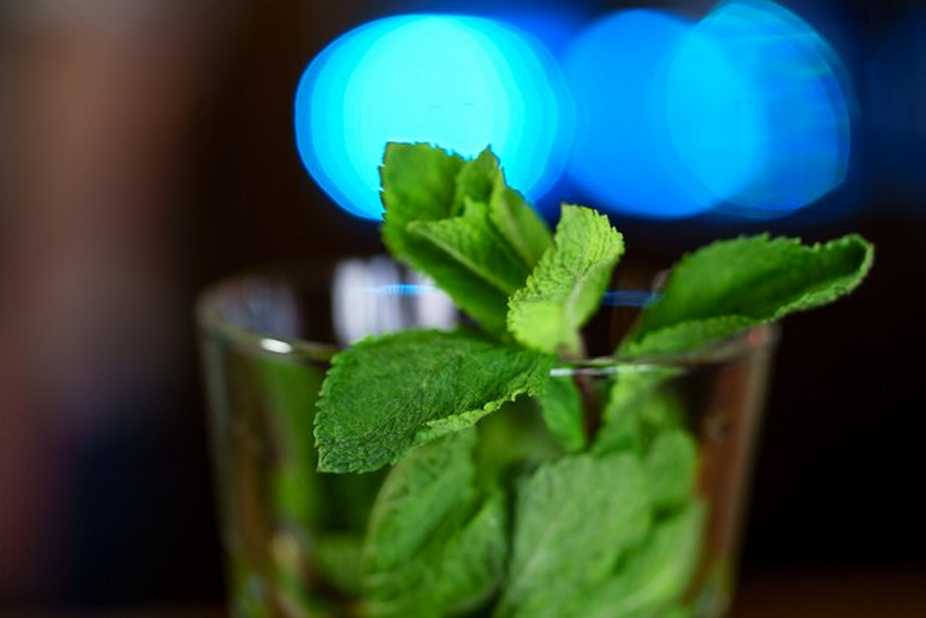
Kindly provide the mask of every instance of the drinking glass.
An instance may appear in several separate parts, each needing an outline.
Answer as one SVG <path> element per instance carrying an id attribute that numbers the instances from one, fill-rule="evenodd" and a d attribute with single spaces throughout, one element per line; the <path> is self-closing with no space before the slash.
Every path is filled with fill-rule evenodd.
<path id="1" fill-rule="evenodd" d="M 312 429 L 316 400 L 330 360 L 337 350 L 367 335 L 413 328 L 451 329 L 467 323 L 444 294 L 383 256 L 294 264 L 244 273 L 216 284 L 201 295 L 197 309 L 209 401 L 211 437 L 221 539 L 225 550 L 232 616 L 243 618 L 361 617 L 370 615 L 363 601 L 363 539 L 370 510 L 387 472 L 336 475 L 317 472 Z M 774 326 L 753 329 L 693 355 L 632 359 L 606 357 L 559 365 L 552 377 L 571 380 L 587 394 L 586 403 L 632 415 L 625 424 L 611 422 L 611 447 L 635 449 L 642 459 L 651 458 L 662 426 L 689 438 L 696 459 L 686 504 L 697 505 L 700 513 L 696 541 L 668 556 L 668 569 L 654 570 L 651 581 L 640 581 L 634 603 L 615 603 L 607 618 L 647 616 L 714 618 L 725 615 L 733 594 L 741 529 L 757 433 L 778 331 Z M 479 422 L 480 441 L 502 446 L 510 459 L 528 470 L 559 452 L 533 401 L 519 401 Z M 668 515 L 656 513 L 652 529 Z M 484 608 L 466 615 L 489 616 Z M 614 568 L 633 562 L 633 553 Z"/>

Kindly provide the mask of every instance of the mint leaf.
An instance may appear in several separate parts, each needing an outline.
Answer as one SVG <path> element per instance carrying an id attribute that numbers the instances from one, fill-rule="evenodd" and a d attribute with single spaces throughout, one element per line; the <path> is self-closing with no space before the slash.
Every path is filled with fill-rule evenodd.
<path id="1" fill-rule="evenodd" d="M 469 429 L 413 450 L 394 468 L 384 484 L 374 508 L 364 552 L 363 580 L 369 614 L 377 617 L 438 616 L 457 609 L 476 605 L 498 585 L 504 561 L 506 517 L 504 496 L 496 493 L 480 505 L 474 485 L 475 471 L 472 455 L 476 440 L 475 430 Z"/>
<path id="2" fill-rule="evenodd" d="M 457 178 L 457 189 L 454 202 L 456 212 L 462 211 L 467 200 L 488 204 L 490 220 L 498 232 L 529 268 L 533 267 L 552 244 L 552 236 L 545 222 L 517 191 L 508 187 L 497 157 L 487 148 L 474 159 L 465 163 Z M 523 285 L 523 279 L 518 286 Z"/>
<path id="3" fill-rule="evenodd" d="M 641 540 L 646 533 L 650 521 L 645 477 L 638 459 L 628 453 L 599 457 L 584 454 L 564 457 L 541 467 L 523 483 L 517 496 L 512 555 L 507 586 L 496 616 L 557 616 L 567 601 L 587 587 L 598 583 L 610 573 L 623 551 Z"/>
<path id="4" fill-rule="evenodd" d="M 561 219 L 554 236 L 554 246 L 545 253 L 522 289 L 513 296 L 509 304 L 508 329 L 520 343 L 528 347 L 547 352 L 562 352 L 574 356 L 581 355 L 580 328 L 597 309 L 610 280 L 613 269 L 624 250 L 622 236 L 609 225 L 608 218 L 586 208 L 564 205 Z"/>
<path id="5" fill-rule="evenodd" d="M 618 354 L 628 356 L 639 356 L 684 353 L 694 351 L 710 343 L 724 339 L 748 328 L 772 321 L 774 319 L 760 320 L 743 316 L 721 316 L 723 317 L 690 320 L 658 330 L 640 340 L 624 339 Z"/>
<path id="6" fill-rule="evenodd" d="M 421 617 L 441 615 L 440 603 L 434 588 L 426 584 L 434 563 L 441 558 L 436 553 L 449 534 L 464 522 L 474 507 L 477 497 L 474 486 L 475 470 L 472 460 L 472 453 L 476 440 L 475 430 L 468 430 L 410 451 L 393 469 L 382 486 L 371 514 L 366 542 L 363 552 L 363 585 L 369 615 L 382 618 L 409 616 Z"/>
<path id="7" fill-rule="evenodd" d="M 493 227 L 489 218 L 489 208 L 485 203 L 473 201 L 466 197 L 462 216 L 431 222 L 420 221 L 411 223 L 406 227 L 412 235 L 428 240 L 446 254 L 447 258 L 454 261 L 499 291 L 507 297 L 521 287 L 530 273 L 530 268 Z"/>
<path id="8" fill-rule="evenodd" d="M 394 566 L 419 553 L 436 531 L 449 519 L 456 518 L 458 523 L 464 520 L 477 497 L 474 485 L 475 475 L 472 453 L 476 443 L 476 432 L 471 429 L 452 435 L 410 451 L 392 470 L 382 485 L 370 516 L 365 557 L 367 573 L 387 573 Z"/>
<path id="9" fill-rule="evenodd" d="M 674 606 L 687 589 L 700 557 L 706 510 L 703 503 L 692 501 L 677 515 L 656 523 L 644 543 L 628 555 L 621 569 L 601 585 L 585 594 L 581 607 L 568 615 L 586 618 L 649 618 L 662 615 L 671 608 L 682 616 L 686 614 Z"/>
<path id="10" fill-rule="evenodd" d="M 508 296 L 521 287 L 542 254 L 552 243 L 551 235 L 546 225 L 518 193 L 507 186 L 496 156 L 487 148 L 475 159 L 465 162 L 457 176 L 453 210 L 454 216 L 438 220 L 421 220 L 408 222 L 406 230 L 413 235 L 427 240 L 444 252 L 446 260 L 457 263 Z"/>
<path id="11" fill-rule="evenodd" d="M 454 213 L 457 214 L 463 211 L 466 201 L 475 201 L 488 204 L 490 200 L 496 183 L 502 175 L 498 159 L 492 152 L 490 148 L 486 148 L 478 156 L 471 160 L 465 161 L 455 180 L 456 184 L 454 199 Z"/>
<path id="12" fill-rule="evenodd" d="M 383 166 L 379 169 L 383 189 L 382 198 L 385 209 L 382 233 L 385 242 L 391 251 L 400 259 L 411 257 L 415 252 L 414 239 L 410 239 L 405 226 L 412 221 L 438 220 L 457 215 L 460 209 L 455 209 L 456 179 L 465 162 L 460 156 L 423 144 L 403 144 L 389 143 L 386 148 Z"/>
<path id="13" fill-rule="evenodd" d="M 536 260 L 532 256 L 549 236 L 545 224 L 516 193 L 508 189 L 495 156 L 487 149 L 472 161 L 464 161 L 459 157 L 424 144 L 388 144 L 381 173 L 385 211 L 383 229 L 383 239 L 394 257 L 432 278 L 459 306 L 492 333 L 504 334 L 508 296 L 523 284 Z"/>
<path id="14" fill-rule="evenodd" d="M 586 439 L 581 395 L 576 385 L 570 377 L 562 376 L 556 376 L 549 379 L 542 394 L 537 398 L 543 418 L 548 428 L 567 452 L 575 452 L 583 450 L 586 445 Z"/>
<path id="15" fill-rule="evenodd" d="M 472 518 L 448 537 L 449 524 L 418 553 L 380 572 L 367 577 L 366 604 L 368 615 L 377 618 L 406 618 L 410 617 L 431 618 L 435 616 L 456 615 L 476 609 L 487 601 L 498 588 L 502 578 L 507 547 L 505 502 L 502 493 L 497 493 L 487 500 Z"/>
<path id="16" fill-rule="evenodd" d="M 508 187 L 501 172 L 496 178 L 489 200 L 490 217 L 494 225 L 529 266 L 533 268 L 553 243 L 553 237 L 546 224 L 526 201 L 520 193 Z"/>
<path id="17" fill-rule="evenodd" d="M 685 257 L 673 268 L 659 301 L 644 310 L 636 328 L 621 347 L 621 354 L 642 355 L 687 352 L 716 339 L 729 336 L 742 329 L 779 319 L 789 313 L 826 304 L 852 291 L 865 277 L 873 261 L 873 247 L 859 236 L 853 234 L 825 244 L 803 245 L 799 240 L 762 235 L 718 242 Z"/>
<path id="18" fill-rule="evenodd" d="M 464 164 L 462 158 L 424 144 L 389 144 L 386 149 L 384 164 L 381 169 L 382 197 L 385 210 L 382 231 L 383 240 L 393 257 L 418 271 L 427 275 L 452 298 L 457 305 L 491 332 L 503 333 L 507 295 L 456 261 L 449 260 L 444 252 L 426 239 L 415 235 L 407 229 L 410 223 L 418 221 L 437 221 L 456 216 L 460 212 L 456 205 L 456 178 Z"/>
<path id="19" fill-rule="evenodd" d="M 602 427 L 598 434 L 593 449 L 595 453 L 629 451 L 642 455 L 656 435 L 663 430 L 681 426 L 684 415 L 683 407 L 669 387 L 671 378 L 676 374 L 677 370 L 665 367 L 659 368 L 652 367 L 619 374 L 612 385 L 607 403 L 604 410 Z"/>
<path id="20" fill-rule="evenodd" d="M 508 401 L 540 392 L 555 359 L 550 356 L 500 345 L 472 332 L 406 331 L 363 340 L 335 356 L 321 391 L 315 423 L 315 438 L 319 453 L 319 469 L 332 472 L 358 472 L 371 471 L 397 461 L 409 448 L 444 434 L 470 426 Z"/>
<path id="21" fill-rule="evenodd" d="M 440 563 L 436 566 L 439 576 L 437 587 L 441 604 L 446 608 L 445 612 L 455 614 L 474 609 L 491 595 L 498 587 L 503 574 L 508 546 L 506 497 L 501 491 L 495 491 L 484 503 L 472 519 L 452 536 L 442 550 Z"/>
<path id="22" fill-rule="evenodd" d="M 661 512 L 671 510 L 680 506 L 689 499 L 694 489 L 698 462 L 698 453 L 696 441 L 687 431 L 680 429 L 662 431 L 657 435 L 645 456 L 644 467 L 648 482 L 650 500 L 654 511 Z"/>

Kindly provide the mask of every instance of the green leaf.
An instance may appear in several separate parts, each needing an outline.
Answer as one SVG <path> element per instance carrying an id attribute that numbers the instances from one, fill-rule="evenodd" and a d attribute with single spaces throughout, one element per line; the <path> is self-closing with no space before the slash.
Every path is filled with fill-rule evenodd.
<path id="1" fill-rule="evenodd" d="M 490 221 L 507 243 L 522 259 L 530 270 L 552 244 L 552 236 L 545 222 L 527 202 L 520 193 L 508 186 L 497 158 L 487 147 L 478 157 L 465 163 L 457 178 L 457 187 L 454 204 L 456 212 L 461 212 L 467 200 L 488 204 Z"/>
<path id="2" fill-rule="evenodd" d="M 650 519 L 645 477 L 638 459 L 628 453 L 599 457 L 582 454 L 563 457 L 540 468 L 524 482 L 517 496 L 512 555 L 507 586 L 496 616 L 553 616 L 578 592 L 600 582 L 611 572 L 622 552 L 642 539 L 646 533 Z"/>
<path id="3" fill-rule="evenodd" d="M 370 517 L 365 557 L 366 572 L 388 574 L 392 568 L 420 552 L 435 531 L 455 516 L 459 522 L 467 517 L 467 510 L 476 502 L 475 469 L 472 457 L 476 442 L 476 432 L 470 429 L 420 447 L 409 452 L 394 468 L 387 477 L 378 495 Z"/>
<path id="4" fill-rule="evenodd" d="M 826 304 L 850 292 L 861 283 L 870 268 L 873 258 L 873 246 L 859 236 L 853 234 L 825 244 L 803 245 L 799 240 L 761 235 L 718 242 L 685 257 L 673 268 L 659 301 L 644 310 L 634 331 L 621 347 L 621 353 L 628 355 L 645 355 L 688 352 L 714 340 L 729 336 L 743 329 L 776 320 L 790 313 Z"/>
<path id="5" fill-rule="evenodd" d="M 507 549 L 507 515 L 505 495 L 498 490 L 490 496 L 476 514 L 465 526 L 452 536 L 444 547 L 437 570 L 439 577 L 436 583 L 442 605 L 452 614 L 471 610 L 484 601 L 498 588 L 504 571 Z"/>
<path id="6" fill-rule="evenodd" d="M 486 148 L 475 158 L 464 163 L 455 180 L 456 184 L 454 199 L 454 213 L 458 214 L 463 211 L 466 201 L 475 201 L 488 204 L 491 198 L 495 185 L 502 175 L 497 157 L 493 154 L 490 148 Z"/>
<path id="7" fill-rule="evenodd" d="M 397 461 L 409 448 L 440 436 L 475 424 L 479 419 L 520 396 L 537 394 L 543 386 L 555 359 L 550 356 L 500 345 L 471 332 L 407 331 L 363 340 L 335 356 L 321 391 L 315 425 L 320 470 L 334 472 L 358 472 L 371 471 Z"/>
<path id="8" fill-rule="evenodd" d="M 621 569 L 599 586 L 585 594 L 579 608 L 568 614 L 577 618 L 649 618 L 673 611 L 685 615 L 676 605 L 689 586 L 699 560 L 703 541 L 706 510 L 702 503 L 693 501 L 677 515 L 656 523 L 644 543 L 628 555 Z"/>
<path id="9" fill-rule="evenodd" d="M 570 355 L 579 355 L 581 350 L 580 328 L 597 309 L 610 280 L 612 272 L 624 250 L 622 236 L 610 226 L 607 218 L 587 208 L 564 205 L 561 220 L 554 235 L 554 246 L 545 253 L 522 289 L 513 296 L 509 304 L 508 329 L 520 343 L 528 347 L 548 352 L 565 352 Z"/>
<path id="10" fill-rule="evenodd" d="M 508 295 L 458 262 L 448 258 L 445 252 L 425 238 L 416 235 L 407 228 L 413 222 L 440 221 L 460 214 L 455 205 L 457 188 L 456 179 L 464 164 L 463 158 L 424 144 L 389 144 L 386 149 L 384 164 L 381 169 L 382 195 L 385 211 L 382 229 L 383 240 L 394 258 L 427 275 L 454 300 L 456 304 L 491 332 L 504 333 Z"/>
<path id="11" fill-rule="evenodd" d="M 523 284 L 538 258 L 534 255 L 548 244 L 550 235 L 545 224 L 517 193 L 507 187 L 496 157 L 487 149 L 471 162 L 424 144 L 388 144 L 381 174 L 385 212 L 383 228 L 383 239 L 394 257 L 430 277 L 465 311 L 492 333 L 504 334 L 508 297 Z"/>
<path id="12" fill-rule="evenodd" d="M 528 265 L 532 268 L 553 245 L 553 237 L 547 225 L 527 202 L 519 192 L 508 187 L 501 172 L 496 178 L 489 201 L 490 217 L 495 226 Z"/>
<path id="13" fill-rule="evenodd" d="M 502 580 L 507 542 L 505 531 L 506 517 L 503 495 L 499 493 L 488 499 L 472 519 L 448 538 L 446 532 L 435 538 L 418 554 L 367 580 L 366 605 L 369 616 L 377 618 L 405 618 L 409 617 L 432 618 L 436 616 L 455 615 L 474 610 L 487 601 L 498 588 Z"/>
<path id="14" fill-rule="evenodd" d="M 412 451 L 398 463 L 387 477 L 374 505 L 363 555 L 363 585 L 371 616 L 386 617 L 440 615 L 435 605 L 439 602 L 431 586 L 425 585 L 433 564 L 440 556 L 433 556 L 436 546 L 463 523 L 473 508 L 477 498 L 474 486 L 475 470 L 472 460 L 472 453 L 476 440 L 475 430 L 455 434 Z"/>
<path id="15" fill-rule="evenodd" d="M 576 385 L 570 377 L 564 376 L 556 376 L 549 379 L 542 394 L 538 396 L 538 400 L 543 418 L 550 431 L 557 439 L 567 452 L 575 452 L 583 450 L 586 445 L 586 439 L 581 395 Z"/>
<path id="16" fill-rule="evenodd" d="M 644 467 L 648 481 L 649 495 L 653 509 L 658 512 L 672 510 L 684 504 L 692 495 L 696 477 L 698 461 L 698 453 L 696 441 L 687 431 L 680 429 L 672 429 L 661 432 L 657 435 L 645 456 Z"/>
<path id="17" fill-rule="evenodd" d="M 678 373 L 676 369 L 664 367 L 660 368 L 642 368 L 638 371 L 619 373 L 611 387 L 608 401 L 603 412 L 603 422 L 593 448 L 594 453 L 629 451 L 642 455 L 656 435 L 663 430 L 682 426 L 684 411 L 679 401 L 670 388 L 672 377 Z"/>
<path id="18" fill-rule="evenodd" d="M 475 471 L 472 455 L 476 440 L 475 430 L 469 429 L 413 450 L 395 467 L 382 488 L 372 515 L 364 554 L 363 581 L 369 615 L 383 618 L 417 616 L 423 617 L 444 615 L 451 610 L 475 606 L 496 588 L 500 579 L 506 551 L 506 517 L 504 496 L 498 492 L 480 504 L 474 485 Z"/>
<path id="19" fill-rule="evenodd" d="M 405 225 L 413 221 L 438 220 L 457 215 L 459 211 L 454 211 L 457 186 L 456 179 L 464 164 L 464 160 L 459 156 L 425 144 L 403 144 L 391 143 L 386 146 L 383 166 L 379 169 L 383 191 L 382 196 L 385 209 L 382 233 L 387 246 L 399 255 L 406 255 L 412 250 L 406 245 L 409 240 Z"/>
<path id="20" fill-rule="evenodd" d="M 407 228 L 413 235 L 427 240 L 444 252 L 447 257 L 495 288 L 507 297 L 514 293 L 524 282 L 530 273 L 530 269 L 499 234 L 489 220 L 488 206 L 481 202 L 475 202 L 466 197 L 462 216 L 431 222 L 420 221 L 410 223 Z"/>

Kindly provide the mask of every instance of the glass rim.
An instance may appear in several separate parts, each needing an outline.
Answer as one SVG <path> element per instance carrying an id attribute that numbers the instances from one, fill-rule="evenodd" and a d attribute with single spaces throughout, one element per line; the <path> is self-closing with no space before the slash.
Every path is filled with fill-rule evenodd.
<path id="1" fill-rule="evenodd" d="M 332 265 L 359 256 L 345 256 L 337 259 L 311 258 L 278 262 L 241 269 L 218 279 L 208 285 L 197 295 L 194 306 L 198 332 L 202 335 L 217 336 L 240 350 L 266 355 L 278 356 L 301 355 L 326 360 L 342 349 L 337 344 L 314 341 L 298 337 L 284 337 L 263 333 L 230 320 L 223 315 L 219 307 L 221 299 L 226 297 L 230 291 L 249 282 L 270 282 L 273 275 L 291 277 L 300 270 L 310 270 Z M 613 355 L 559 362 L 552 371 L 553 375 L 591 374 L 596 375 L 666 369 L 685 370 L 731 363 L 754 354 L 773 350 L 781 338 L 781 327 L 776 321 L 743 330 L 731 336 L 705 346 L 693 352 L 628 356 Z"/>

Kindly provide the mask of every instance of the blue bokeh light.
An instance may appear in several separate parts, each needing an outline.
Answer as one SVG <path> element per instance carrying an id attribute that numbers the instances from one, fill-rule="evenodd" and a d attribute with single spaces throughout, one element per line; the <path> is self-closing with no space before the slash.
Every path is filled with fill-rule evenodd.
<path id="1" fill-rule="evenodd" d="M 667 76 L 674 54 L 691 28 L 691 22 L 673 14 L 654 10 L 632 10 L 615 13 L 596 22 L 575 40 L 565 56 L 564 67 L 576 104 L 576 135 L 568 166 L 569 177 L 594 200 L 596 206 L 616 213 L 655 218 L 673 218 L 691 216 L 709 209 L 717 200 L 685 165 L 674 147 L 666 116 Z"/>
<path id="2" fill-rule="evenodd" d="M 689 32 L 674 57 L 668 80 L 668 117 L 672 141 L 685 163 L 716 197 L 738 207 L 738 214 L 763 218 L 785 215 L 820 198 L 845 180 L 850 151 L 850 89 L 837 56 L 817 32 L 802 20 L 776 4 L 762 0 L 739 0 L 722 4 Z"/>
<path id="3" fill-rule="evenodd" d="M 330 44 L 310 64 L 299 83 L 295 104 L 296 140 L 302 160 L 313 177 L 338 205 L 359 217 L 381 219 L 378 169 L 387 141 L 418 141 L 432 143 L 471 157 L 490 144 L 503 162 L 509 183 L 535 200 L 556 181 L 563 167 L 572 123 L 570 109 L 555 62 L 537 42 L 515 29 L 488 19 L 441 15 L 408 15 L 377 20 L 349 32 Z"/>
<path id="4" fill-rule="evenodd" d="M 620 214 L 653 218 L 683 218 L 717 208 L 728 214 L 762 218 L 782 216 L 811 203 L 841 184 L 847 173 L 850 150 L 851 90 L 836 53 L 809 25 L 776 4 L 763 0 L 737 0 L 723 3 L 698 23 L 673 13 L 651 10 L 620 11 L 597 21 L 576 39 L 566 55 L 564 68 L 577 105 L 576 137 L 568 166 L 569 176 L 599 206 Z"/>
<path id="5" fill-rule="evenodd" d="M 492 15 L 494 19 L 514 27 L 536 39 L 556 57 L 560 57 L 568 47 L 589 18 L 590 7 L 579 5 L 558 5 L 554 8 L 538 6 L 532 3 L 522 3 L 522 7 L 514 3 L 507 3 L 501 7 L 497 2 L 482 2 L 478 5 L 468 1 L 467 6 L 472 10 L 477 6 L 484 6 L 479 10 Z"/>

